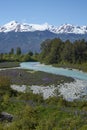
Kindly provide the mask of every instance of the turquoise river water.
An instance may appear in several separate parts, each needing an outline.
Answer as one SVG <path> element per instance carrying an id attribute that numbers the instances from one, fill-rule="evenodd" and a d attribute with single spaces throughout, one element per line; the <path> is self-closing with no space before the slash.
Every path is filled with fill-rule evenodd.
<path id="1" fill-rule="evenodd" d="M 62 75 L 70 77 L 77 79 L 83 80 L 87 81 L 87 73 L 77 70 L 75 70 L 71 69 L 73 70 L 66 68 L 67 69 L 63 68 L 57 68 L 50 65 L 47 65 L 41 64 L 38 62 L 24 62 L 20 64 L 20 67 L 26 69 L 34 70 L 46 72 L 54 74 Z"/>

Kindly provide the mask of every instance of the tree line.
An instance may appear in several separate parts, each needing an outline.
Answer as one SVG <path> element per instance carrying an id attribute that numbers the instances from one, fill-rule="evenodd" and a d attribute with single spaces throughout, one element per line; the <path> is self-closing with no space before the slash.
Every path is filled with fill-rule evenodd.
<path id="1" fill-rule="evenodd" d="M 56 38 L 51 40 L 49 39 L 48 39 L 43 42 L 42 41 L 41 48 L 41 52 L 39 56 L 40 61 L 45 63 L 48 64 L 55 64 L 68 62 L 69 63 L 77 64 L 86 63 L 87 61 L 87 43 L 84 39 L 80 40 L 77 40 L 72 43 L 70 40 L 66 40 L 65 42 L 58 38 Z"/>
<path id="2" fill-rule="evenodd" d="M 15 61 L 19 62 L 26 61 L 34 61 L 35 59 L 35 57 L 36 55 L 32 53 L 34 52 L 30 51 L 24 54 L 23 52 L 22 54 L 22 51 L 20 47 L 17 47 L 15 51 L 14 48 L 10 48 L 12 49 L 7 53 L 0 53 L 0 62 L 9 61 Z"/>

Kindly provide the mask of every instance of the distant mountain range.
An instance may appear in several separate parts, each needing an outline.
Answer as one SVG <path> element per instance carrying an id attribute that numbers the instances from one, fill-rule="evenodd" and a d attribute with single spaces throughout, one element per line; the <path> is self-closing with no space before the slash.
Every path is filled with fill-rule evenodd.
<path id="1" fill-rule="evenodd" d="M 20 47 L 24 53 L 29 51 L 38 52 L 40 51 L 40 46 L 41 42 L 45 40 L 45 39 L 60 38 L 63 40 L 67 40 L 68 39 L 72 41 L 80 39 L 84 39 L 87 40 L 87 26 L 76 26 L 69 24 L 64 24 L 58 27 L 51 25 L 50 25 L 46 23 L 41 25 L 37 24 L 33 24 L 21 23 L 14 21 L 12 21 L 2 26 L 0 26 L 0 53 L 5 52 L 9 52 L 11 48 L 17 49 L 15 48 Z"/>
<path id="2" fill-rule="evenodd" d="M 64 24 L 60 26 L 56 27 L 57 26 L 50 25 L 47 23 L 39 25 L 41 24 L 33 24 L 23 23 L 19 23 L 15 21 L 12 21 L 0 27 L 0 32 L 12 32 L 10 31 L 19 32 L 30 32 L 39 31 L 43 31 L 47 30 L 56 34 L 64 33 L 68 33 L 81 34 L 86 34 L 87 32 L 87 26 L 76 26 L 69 24 Z"/>

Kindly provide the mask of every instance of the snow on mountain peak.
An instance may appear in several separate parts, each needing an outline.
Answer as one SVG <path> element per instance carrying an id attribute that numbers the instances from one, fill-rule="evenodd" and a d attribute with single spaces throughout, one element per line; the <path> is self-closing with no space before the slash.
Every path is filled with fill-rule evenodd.
<path id="1" fill-rule="evenodd" d="M 49 31 L 57 34 L 62 33 L 70 33 L 79 34 L 83 34 L 87 33 L 87 26 L 75 26 L 71 24 L 64 24 L 58 27 L 51 25 L 47 24 L 49 23 L 39 24 L 33 24 L 23 23 L 19 23 L 16 21 L 12 21 L 0 27 L 0 32 L 12 32 L 10 31 L 19 32 L 29 32 L 38 31 L 36 30 L 41 31 L 49 30 Z"/>
<path id="2" fill-rule="evenodd" d="M 8 23 L 3 26 L 0 27 L 0 32 L 4 32 L 17 31 L 17 30 L 19 23 L 15 21 L 12 21 Z"/>
<path id="3" fill-rule="evenodd" d="M 74 30 L 76 27 L 70 24 L 64 24 L 60 26 L 59 25 L 58 31 L 57 29 L 58 33 L 73 33 L 74 32 L 75 34 Z"/>
<path id="4" fill-rule="evenodd" d="M 41 31 L 48 30 L 49 26 L 47 23 L 43 24 L 39 25 L 41 24 L 30 24 L 28 25 L 33 26 L 31 27 L 35 30 L 37 30 Z"/>

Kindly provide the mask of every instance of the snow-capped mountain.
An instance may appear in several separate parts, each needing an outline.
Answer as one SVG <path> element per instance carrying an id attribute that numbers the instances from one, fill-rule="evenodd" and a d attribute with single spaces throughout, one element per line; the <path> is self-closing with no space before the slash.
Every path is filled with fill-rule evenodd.
<path id="1" fill-rule="evenodd" d="M 76 26 L 69 24 L 64 24 L 60 26 L 56 27 L 57 26 L 50 25 L 47 23 L 39 25 L 41 24 L 35 24 L 21 23 L 14 21 L 12 21 L 0 27 L 0 32 L 12 32 L 10 31 L 17 32 L 30 32 L 39 31 L 43 31 L 47 30 L 54 33 L 59 34 L 67 33 L 80 34 L 86 34 L 87 32 L 87 26 Z"/>
<path id="2" fill-rule="evenodd" d="M 76 26 L 69 24 L 63 24 L 65 25 L 61 25 L 58 29 L 57 32 L 60 33 L 70 33 L 79 34 L 83 34 L 87 33 L 87 26 Z"/>
<path id="3" fill-rule="evenodd" d="M 0 27 L 0 32 L 8 32 L 12 31 L 17 32 L 31 32 L 39 30 L 38 31 L 50 30 L 50 28 L 53 28 L 51 26 L 46 23 L 41 25 L 37 24 L 32 24 L 22 23 L 22 24 L 15 21 L 12 21 Z"/>
<path id="4" fill-rule="evenodd" d="M 65 41 L 68 39 L 72 42 L 76 40 L 78 40 L 85 39 L 87 42 L 87 26 L 76 26 L 69 24 L 64 24 L 58 27 L 51 25 L 47 24 L 47 23 L 39 25 L 40 24 L 35 24 L 21 23 L 14 21 L 12 21 L 0 27 L 0 53 L 5 53 L 10 52 L 11 48 L 14 48 L 15 51 L 17 47 L 21 47 L 22 52 L 25 53 L 31 51 L 36 52 L 40 52 L 40 47 L 42 42 L 47 39 L 59 38 Z"/>

